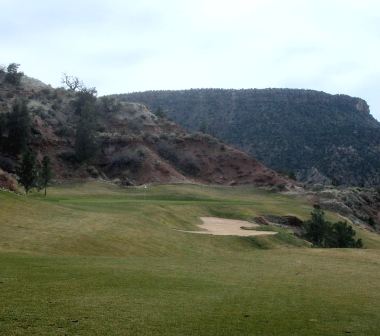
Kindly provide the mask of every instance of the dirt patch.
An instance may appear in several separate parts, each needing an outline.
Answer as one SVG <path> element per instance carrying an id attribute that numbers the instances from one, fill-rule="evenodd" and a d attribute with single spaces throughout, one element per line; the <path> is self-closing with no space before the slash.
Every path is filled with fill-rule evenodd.
<path id="1" fill-rule="evenodd" d="M 254 231 L 255 228 L 259 227 L 259 225 L 250 223 L 250 222 L 239 220 L 226 219 L 222 218 L 210 217 L 200 217 L 203 223 L 198 226 L 205 231 L 182 231 L 184 232 L 202 234 L 206 234 L 226 236 L 234 235 L 235 236 L 253 236 L 274 235 L 278 232 L 268 231 Z"/>

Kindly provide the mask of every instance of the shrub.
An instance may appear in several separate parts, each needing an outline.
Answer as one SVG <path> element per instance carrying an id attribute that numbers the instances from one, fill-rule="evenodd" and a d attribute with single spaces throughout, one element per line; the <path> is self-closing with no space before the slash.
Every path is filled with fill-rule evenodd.
<path id="1" fill-rule="evenodd" d="M 178 165 L 181 171 L 188 175 L 195 177 L 199 175 L 201 170 L 197 162 L 194 157 L 188 155 L 180 159 L 179 165 Z"/>
<path id="2" fill-rule="evenodd" d="M 59 102 L 54 102 L 52 105 L 52 109 L 56 111 L 60 109 L 61 106 Z"/>
<path id="3" fill-rule="evenodd" d="M 24 74 L 23 72 L 18 72 L 18 71 L 20 64 L 14 63 L 10 63 L 7 68 L 7 72 L 5 78 L 5 80 L 9 83 L 13 85 L 19 85 Z"/>
<path id="4" fill-rule="evenodd" d="M 159 107 L 155 110 L 154 114 L 159 118 L 165 118 L 166 116 L 166 115 L 162 108 L 160 107 Z"/>
<path id="5" fill-rule="evenodd" d="M 17 101 L 13 106 L 11 113 L 8 116 L 7 124 L 8 132 L 8 148 L 12 154 L 18 154 L 25 150 L 29 141 L 31 134 L 31 120 L 29 112 L 26 101 Z"/>
<path id="6" fill-rule="evenodd" d="M 108 97 L 104 96 L 106 97 L 101 97 L 99 101 L 99 105 L 100 110 L 106 114 L 108 114 L 118 112 L 120 111 L 122 107 L 121 103 L 117 101 L 117 100 L 110 97 Z"/>
<path id="7" fill-rule="evenodd" d="M 129 121 L 128 126 L 129 130 L 136 134 L 140 134 L 142 131 L 142 123 L 135 119 Z"/>
<path id="8" fill-rule="evenodd" d="M 166 142 L 160 142 L 157 147 L 157 151 L 160 156 L 166 160 L 176 165 L 179 161 L 179 159 L 176 153 L 176 150 L 174 146 L 169 144 Z"/>
<path id="9" fill-rule="evenodd" d="M 95 107 L 94 102 L 96 98 L 89 92 L 83 90 L 78 93 L 77 106 L 77 111 L 79 116 L 76 127 L 75 144 L 75 150 L 76 156 L 79 162 L 87 162 L 91 160 L 96 154 L 98 147 L 95 130 L 97 123 L 97 116 Z"/>
<path id="10" fill-rule="evenodd" d="M 305 222 L 304 223 L 304 238 L 311 242 L 314 246 L 330 248 L 360 248 L 364 246 L 361 239 L 356 240 L 355 237 L 356 233 L 352 227 L 345 222 L 330 223 L 324 218 L 324 213 L 318 205 L 315 205 L 311 215 L 311 219 Z"/>
<path id="11" fill-rule="evenodd" d="M 331 225 L 329 229 L 329 234 L 327 235 L 325 244 L 327 247 L 338 248 L 361 248 L 363 245 L 361 239 L 355 240 L 356 233 L 351 226 L 350 226 L 345 222 L 338 222 Z"/>
<path id="12" fill-rule="evenodd" d="M 159 140 L 158 136 L 155 135 L 150 133 L 144 132 L 142 136 L 143 136 L 144 141 L 149 142 L 147 143 L 153 144 L 157 143 Z"/>
<path id="13" fill-rule="evenodd" d="M 140 149 L 136 150 L 134 150 L 126 154 L 115 157 L 112 161 L 111 165 L 111 169 L 118 170 L 123 170 L 127 169 L 133 173 L 136 173 L 142 168 L 145 158 L 146 155 L 144 151 Z"/>
<path id="14" fill-rule="evenodd" d="M 374 219 L 372 217 L 368 217 L 367 221 L 370 226 L 372 227 L 376 227 Z"/>
<path id="15" fill-rule="evenodd" d="M 56 131 L 56 135 L 63 137 L 67 137 L 75 135 L 75 133 L 73 129 L 67 125 L 63 124 L 64 125 L 60 125 L 60 126 Z"/>
<path id="16" fill-rule="evenodd" d="M 50 93 L 51 92 L 49 88 L 44 88 L 40 91 L 41 95 L 42 95 L 46 97 L 49 97 Z"/>
<path id="17" fill-rule="evenodd" d="M 28 149 L 23 154 L 21 163 L 17 173 L 18 173 L 19 181 L 20 183 L 24 188 L 27 195 L 31 188 L 35 186 L 37 178 L 36 157 L 36 155 Z"/>
<path id="18" fill-rule="evenodd" d="M 10 173 L 14 173 L 16 171 L 16 167 L 15 163 L 12 159 L 2 156 L 0 156 L 0 168 L 5 171 Z"/>
<path id="19" fill-rule="evenodd" d="M 60 159 L 68 163 L 74 164 L 77 163 L 77 158 L 76 160 L 75 152 L 68 150 L 70 151 L 65 151 L 58 154 L 59 159 Z"/>
<path id="20" fill-rule="evenodd" d="M 317 246 L 324 246 L 324 241 L 329 229 L 329 223 L 325 219 L 323 210 L 319 206 L 315 205 L 314 209 L 311 213 L 311 219 L 304 223 L 305 233 L 304 235 L 306 239 L 312 243 Z"/>

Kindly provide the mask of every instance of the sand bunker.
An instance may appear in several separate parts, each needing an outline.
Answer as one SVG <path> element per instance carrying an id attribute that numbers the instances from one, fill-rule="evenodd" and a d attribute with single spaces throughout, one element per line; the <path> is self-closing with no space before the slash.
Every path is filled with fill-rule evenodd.
<path id="1" fill-rule="evenodd" d="M 200 217 L 203 223 L 198 226 L 205 231 L 182 231 L 184 232 L 200 234 L 208 234 L 226 236 L 232 235 L 237 236 L 253 236 L 274 235 L 278 232 L 268 231 L 255 231 L 254 228 L 259 227 L 259 225 L 250 223 L 250 222 L 239 220 L 226 219 L 213 217 Z M 249 229 L 241 229 L 243 227 Z"/>

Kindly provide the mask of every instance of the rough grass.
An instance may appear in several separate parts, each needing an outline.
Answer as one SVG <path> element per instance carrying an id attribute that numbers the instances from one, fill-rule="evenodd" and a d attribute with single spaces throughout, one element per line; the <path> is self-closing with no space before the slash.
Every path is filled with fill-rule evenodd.
<path id="1" fill-rule="evenodd" d="M 367 248 L 362 250 L 313 249 L 284 229 L 272 228 L 280 233 L 272 237 L 222 237 L 186 234 L 172 229 L 195 230 L 200 216 L 219 216 L 249 220 L 258 215 L 271 214 L 283 215 L 292 214 L 306 219 L 312 206 L 299 199 L 247 187 L 235 188 L 184 185 L 121 189 L 110 184 L 90 183 L 85 185 L 64 185 L 50 189 L 46 199 L 37 194 L 27 197 L 0 192 L 0 335 L 249 335 L 377 335 L 380 328 L 380 241 L 379 236 L 363 230 L 359 232 Z M 338 217 L 333 214 L 328 214 L 332 220 Z"/>

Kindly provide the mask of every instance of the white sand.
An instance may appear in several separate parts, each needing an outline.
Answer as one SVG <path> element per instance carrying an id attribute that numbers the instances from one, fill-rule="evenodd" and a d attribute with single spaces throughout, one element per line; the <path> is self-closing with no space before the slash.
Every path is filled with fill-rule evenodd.
<path id="1" fill-rule="evenodd" d="M 250 222 L 239 220 L 226 219 L 213 217 L 201 217 L 203 224 L 198 225 L 200 226 L 198 227 L 205 231 L 182 231 L 184 232 L 200 234 L 206 234 L 226 236 L 232 235 L 237 236 L 251 236 L 274 235 L 278 232 L 268 231 L 259 231 L 242 229 L 241 227 L 252 228 L 258 227 L 260 225 L 250 223 Z"/>

